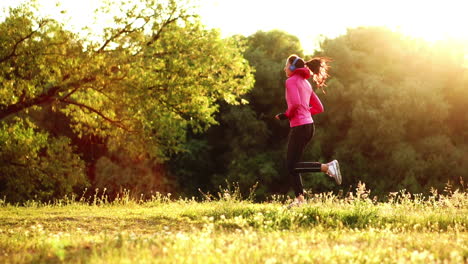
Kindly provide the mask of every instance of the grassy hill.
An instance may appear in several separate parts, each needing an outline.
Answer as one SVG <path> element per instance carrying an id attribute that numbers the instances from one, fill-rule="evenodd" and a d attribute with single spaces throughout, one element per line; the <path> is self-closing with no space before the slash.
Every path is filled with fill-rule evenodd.
<path id="1" fill-rule="evenodd" d="M 456 191 L 441 195 L 435 193 L 429 197 L 400 193 L 390 195 L 385 203 L 369 199 L 367 191 L 363 188 L 345 197 L 340 197 L 330 194 L 309 195 L 306 205 L 287 209 L 287 201 L 277 197 L 268 202 L 258 203 L 240 199 L 236 193 L 223 192 L 215 199 L 208 197 L 202 201 L 191 199 L 171 199 L 167 196 L 157 195 L 147 201 L 139 201 L 126 196 L 110 203 L 103 196 L 90 201 L 66 199 L 50 204 L 31 202 L 23 206 L 10 205 L 3 202 L 0 206 L 0 263 L 468 263 L 468 193 Z"/>

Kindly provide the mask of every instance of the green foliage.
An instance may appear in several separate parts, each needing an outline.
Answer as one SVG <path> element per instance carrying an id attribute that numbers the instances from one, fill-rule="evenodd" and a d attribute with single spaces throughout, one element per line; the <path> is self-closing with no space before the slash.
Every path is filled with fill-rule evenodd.
<path id="1" fill-rule="evenodd" d="M 110 200 L 114 200 L 128 192 L 136 198 L 146 199 L 157 192 L 169 192 L 175 188 L 177 183 L 167 175 L 165 166 L 141 157 L 132 159 L 122 154 L 115 153 L 110 157 L 104 156 L 98 159 L 95 166 L 95 177 L 93 181 L 93 187 L 97 190 L 103 190 Z"/>
<path id="2" fill-rule="evenodd" d="M 431 44 L 379 27 L 349 29 L 346 34 L 333 39 L 325 39 L 316 55 L 333 58 L 331 72 L 326 94 L 318 94 L 325 107 L 325 112 L 314 117 L 316 132 L 304 155 L 304 160 L 327 162 L 333 159 L 339 159 L 343 171 L 345 188 L 356 185 L 360 181 L 366 182 L 376 193 L 404 190 L 428 193 L 431 187 L 441 190 L 448 181 L 457 184 L 468 179 L 468 147 L 467 143 L 468 119 L 466 108 L 468 101 L 468 71 L 464 64 L 464 47 L 446 43 Z M 287 191 L 288 182 L 284 165 L 284 150 L 286 146 L 288 127 L 287 122 L 279 122 L 271 117 L 285 109 L 284 90 L 284 60 L 291 53 L 303 54 L 296 38 L 280 31 L 260 32 L 245 38 L 248 47 L 244 55 L 255 69 L 255 86 L 246 97 L 250 105 L 221 107 L 219 118 L 221 126 L 211 128 L 204 143 L 211 152 L 208 156 L 215 161 L 217 168 L 215 172 L 206 170 L 202 178 L 210 177 L 214 187 L 227 181 L 239 183 L 244 189 L 258 181 L 257 198 L 264 199 L 268 194 Z M 321 174 L 303 174 L 303 185 L 314 192 L 342 189 Z"/>
<path id="3" fill-rule="evenodd" d="M 211 189 L 212 185 L 211 179 L 208 176 L 216 174 L 219 165 L 216 157 L 212 156 L 214 152 L 206 140 L 194 138 L 190 138 L 185 145 L 187 151 L 178 155 L 171 160 L 170 165 L 170 170 L 176 175 L 178 188 L 185 196 L 196 196 L 200 195 L 199 190 L 207 190 Z"/>
<path id="4" fill-rule="evenodd" d="M 399 34 L 380 28 L 357 28 L 338 38 L 326 40 L 322 43 L 323 54 L 333 58 L 332 77 L 328 86 L 330 92 L 324 99 L 326 114 L 320 117 L 321 124 L 326 132 L 317 137 L 326 148 L 325 155 L 337 157 L 342 163 L 345 174 L 344 183 L 351 184 L 359 180 L 365 181 L 376 191 L 395 191 L 406 189 L 415 192 L 428 192 L 431 187 L 441 189 L 447 181 L 458 182 L 462 176 L 466 180 L 468 168 L 466 164 L 466 142 L 460 142 L 461 137 L 466 139 L 466 124 L 459 123 L 466 118 L 458 112 L 462 104 L 466 105 L 468 98 L 466 92 L 461 92 L 460 87 L 466 87 L 468 83 L 461 81 L 467 73 L 460 60 L 461 53 L 457 53 L 457 49 L 439 46 L 430 46 L 424 42 L 403 37 Z M 457 93 L 457 100 L 453 100 L 453 95 Z"/>
<path id="5" fill-rule="evenodd" d="M 253 85 L 253 77 L 248 63 L 242 56 L 244 45 L 234 39 L 221 39 L 218 31 L 204 29 L 197 19 L 181 1 L 169 0 L 157 3 L 152 0 L 143 0 L 136 2 L 120 1 L 106 2 L 98 15 L 109 15 L 113 9 L 113 25 L 104 28 L 102 33 L 89 31 L 87 36 L 75 34 L 64 29 L 63 25 L 53 19 L 37 17 L 35 10 L 25 5 L 10 10 L 0 25 L 0 121 L 12 123 L 28 118 L 37 127 L 49 132 L 63 144 L 66 137 L 77 146 L 77 151 L 82 151 L 89 178 L 98 181 L 92 183 L 99 186 L 113 183 L 118 186 L 134 190 L 155 190 L 158 184 L 141 187 L 144 183 L 138 180 L 160 177 L 156 171 L 147 172 L 142 167 L 153 168 L 175 153 L 183 151 L 187 131 L 202 132 L 217 122 L 214 118 L 220 101 L 239 105 L 241 98 Z M 38 118 L 47 114 L 59 117 L 65 123 L 51 131 L 46 118 Z M 99 144 L 99 156 L 91 156 L 86 152 L 89 139 Z M 36 134 L 30 134 L 30 140 L 36 142 Z M 109 162 L 115 155 L 119 158 Z M 128 171 L 129 176 L 121 174 Z"/>
<path id="6" fill-rule="evenodd" d="M 90 32 L 85 36 L 66 31 L 62 24 L 52 19 L 39 17 L 33 5 L 11 9 L 0 24 L 0 133 L 3 138 L 1 155 L 14 155 L 15 159 L 1 158 L 0 165 L 2 183 L 12 182 L 24 189 L 25 198 L 51 199 L 70 192 L 71 187 L 83 183 L 79 175 L 86 172 L 94 187 L 107 188 L 110 193 L 117 194 L 123 189 L 146 193 L 174 186 L 194 196 L 199 189 L 211 191 L 226 182 L 238 182 L 243 189 L 258 182 L 257 199 L 266 199 L 270 193 L 287 192 L 288 182 L 284 165 L 284 152 L 289 128 L 287 122 L 279 122 L 272 117 L 285 109 L 283 69 L 286 57 L 293 53 L 304 55 L 296 37 L 280 31 L 258 32 L 249 37 L 235 36 L 222 40 L 218 31 L 205 29 L 198 19 L 182 1 L 169 0 L 162 2 L 142 0 L 136 2 L 122 1 L 106 2 L 98 15 L 114 15 L 113 23 L 101 32 Z M 468 73 L 464 56 L 466 47 L 443 42 L 429 44 L 380 27 L 362 27 L 348 30 L 347 34 L 331 39 L 324 39 L 320 50 L 313 55 L 324 55 L 333 59 L 327 94 L 319 95 L 325 107 L 325 113 L 315 116 L 316 134 L 303 159 L 323 162 L 337 158 L 342 165 L 344 186 L 352 186 L 363 180 L 378 193 L 405 189 L 414 192 L 428 192 L 431 187 L 441 190 L 445 183 L 467 181 L 468 154 Z M 304 185 L 314 191 L 339 190 L 328 177 L 316 174 L 304 176 Z M 58 175 L 62 170 L 57 185 L 66 186 L 54 193 L 54 185 L 46 183 L 45 175 Z M 41 182 L 38 189 L 30 178 L 34 176 Z M 170 173 L 165 172 L 164 161 L 171 167 Z M 14 200 L 21 200 L 20 195 L 8 194 Z M 25 156 L 35 161 L 25 164 Z M 41 188 L 42 195 L 33 192 Z M 12 135 L 9 130 L 20 131 Z"/>
<path id="7" fill-rule="evenodd" d="M 23 121 L 19 121 L 12 124 L 0 124 L 0 196 L 11 202 L 22 202 L 33 199 L 43 201 L 47 201 L 59 197 L 63 197 L 72 193 L 75 188 L 84 188 L 87 184 L 87 180 L 84 175 L 84 163 L 74 151 L 69 139 L 64 137 L 51 137 L 47 133 L 34 131 L 35 129 Z"/>
<path id="8" fill-rule="evenodd" d="M 265 32 L 260 31 L 248 37 L 248 48 L 245 53 L 245 57 L 249 60 L 250 64 L 255 68 L 255 86 L 249 94 L 249 99 L 251 107 L 261 116 L 265 117 L 266 121 L 280 112 L 284 111 L 287 106 L 284 97 L 284 82 L 286 78 L 283 68 L 287 58 L 291 54 L 295 54 L 302 55 L 302 50 L 298 38 L 285 32 L 274 30 L 273 31 Z M 271 127 L 276 129 L 272 129 L 272 133 L 276 133 L 277 128 L 268 123 L 267 124 Z"/>

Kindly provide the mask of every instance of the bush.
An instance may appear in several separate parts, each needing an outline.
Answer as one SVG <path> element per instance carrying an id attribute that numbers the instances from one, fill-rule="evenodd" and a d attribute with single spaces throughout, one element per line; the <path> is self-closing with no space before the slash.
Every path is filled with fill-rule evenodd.
<path id="1" fill-rule="evenodd" d="M 17 202 L 21 203 L 32 199 L 36 200 L 47 201 L 58 198 L 63 198 L 64 196 L 72 193 L 74 188 L 84 187 L 88 184 L 85 175 L 85 165 L 78 155 L 74 153 L 74 149 L 71 145 L 70 139 L 63 137 L 52 137 L 45 132 L 41 132 L 37 131 L 26 122 L 22 121 L 18 121 L 10 124 L 5 123 L 0 125 L 0 196 L 5 198 L 7 202 Z"/>

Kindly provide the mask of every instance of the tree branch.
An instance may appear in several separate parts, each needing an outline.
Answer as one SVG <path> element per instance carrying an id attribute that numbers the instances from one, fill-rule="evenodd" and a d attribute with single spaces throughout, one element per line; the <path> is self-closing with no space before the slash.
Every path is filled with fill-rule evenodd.
<path id="1" fill-rule="evenodd" d="M 60 102 L 67 104 L 78 106 L 78 107 L 83 108 L 98 115 L 105 120 L 110 123 L 128 132 L 136 132 L 129 129 L 119 121 L 111 119 L 106 116 L 98 110 L 95 109 L 87 105 L 74 101 L 72 101 L 64 99 L 65 100 L 60 100 Z"/>
<path id="2" fill-rule="evenodd" d="M 30 38 L 36 33 L 45 25 L 50 21 L 48 20 L 42 20 L 37 29 L 32 31 L 27 35 L 23 37 L 15 43 L 12 50 L 9 55 L 6 56 L 0 59 L 0 63 L 2 63 L 13 57 L 17 56 L 16 51 L 19 45 L 26 40 Z"/>
<path id="3" fill-rule="evenodd" d="M 94 81 L 96 79 L 95 75 L 90 77 L 86 77 L 82 79 L 78 80 L 74 82 L 61 85 L 54 86 L 50 88 L 44 93 L 40 95 L 29 100 L 23 101 L 25 102 L 20 102 L 6 106 L 0 107 L 0 120 L 1 120 L 9 116 L 17 113 L 23 110 L 36 105 L 40 105 L 49 103 L 55 100 L 60 90 L 69 87 L 78 87 L 84 84 Z"/>
<path id="4" fill-rule="evenodd" d="M 104 51 L 104 50 L 110 42 L 122 35 L 126 33 L 131 33 L 135 32 L 140 29 L 145 25 L 148 23 L 146 21 L 143 25 L 143 26 L 137 28 L 131 29 L 130 29 L 133 24 L 139 19 L 142 17 L 136 17 L 135 20 L 130 23 L 126 25 L 119 31 L 114 35 L 107 39 L 103 45 L 97 50 L 97 53 L 100 53 Z"/>
<path id="5" fill-rule="evenodd" d="M 183 119 L 186 120 L 190 120 L 191 116 L 189 114 L 185 113 L 179 109 L 178 109 L 176 105 L 173 105 L 165 101 L 160 99 L 161 98 L 155 98 L 157 101 L 167 109 L 171 110 L 174 113 L 178 115 Z"/>
<path id="6" fill-rule="evenodd" d="M 170 24 L 176 21 L 182 17 L 178 16 L 174 18 L 172 18 L 172 15 L 175 13 L 172 13 L 166 21 L 162 24 L 160 28 L 155 35 L 154 33 L 152 37 L 146 44 L 148 46 L 150 46 L 151 45 L 159 39 L 161 34 L 165 28 L 166 27 Z"/>
<path id="7" fill-rule="evenodd" d="M 74 89 L 66 95 L 59 99 L 60 100 L 65 100 L 77 91 L 80 87 L 79 85 L 76 85 Z"/>
<path id="8" fill-rule="evenodd" d="M 10 160 L 11 161 L 3 160 L 2 159 L 2 163 L 5 163 L 13 166 L 27 168 L 29 167 L 25 164 L 15 162 Z"/>

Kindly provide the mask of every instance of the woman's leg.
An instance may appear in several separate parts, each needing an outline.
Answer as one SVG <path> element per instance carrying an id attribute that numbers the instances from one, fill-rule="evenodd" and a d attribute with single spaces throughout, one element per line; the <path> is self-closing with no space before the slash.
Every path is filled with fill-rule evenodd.
<path id="1" fill-rule="evenodd" d="M 300 126 L 291 128 L 289 136 L 288 145 L 286 164 L 289 173 L 292 186 L 295 193 L 296 197 L 303 195 L 303 186 L 301 177 L 300 172 L 296 172 L 295 169 L 296 164 L 301 160 L 305 147 L 312 137 L 314 130 L 313 124 L 308 124 Z"/>
<path id="2" fill-rule="evenodd" d="M 315 172 L 322 172 L 324 168 L 322 167 L 325 165 L 326 167 L 326 164 L 318 163 L 320 162 L 297 162 L 295 166 L 294 167 L 294 171 L 298 173 Z"/>
<path id="3" fill-rule="evenodd" d="M 296 163 L 294 170 L 296 173 L 317 172 L 323 172 L 334 179 L 339 184 L 341 184 L 342 180 L 342 178 L 341 173 L 339 168 L 339 164 L 337 160 L 334 160 L 330 162 L 325 164 L 324 164 L 316 162 L 300 162 Z"/>
<path id="4" fill-rule="evenodd" d="M 327 173 L 329 169 L 328 166 L 330 165 L 327 163 L 325 164 L 317 162 L 302 162 L 298 161 L 294 166 L 294 171 L 297 173 L 318 172 L 323 172 Z M 315 131 L 315 127 L 313 123 L 311 125 L 310 123 L 311 129 L 311 131 L 307 133 L 308 138 L 306 138 L 306 145 L 311 140 L 313 136 Z"/>

